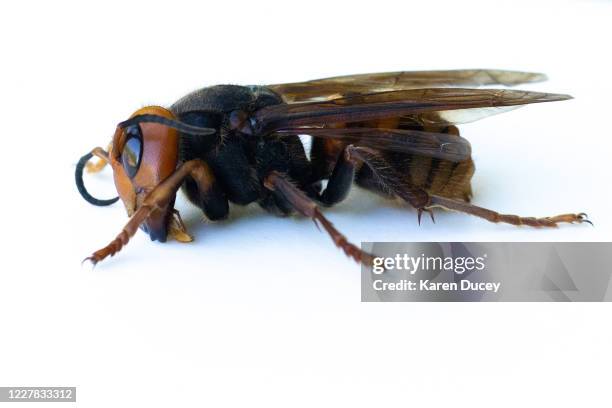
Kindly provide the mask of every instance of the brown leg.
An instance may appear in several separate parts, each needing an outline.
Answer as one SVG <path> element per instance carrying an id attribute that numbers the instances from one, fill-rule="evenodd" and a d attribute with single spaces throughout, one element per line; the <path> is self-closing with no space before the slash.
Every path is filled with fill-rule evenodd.
<path id="1" fill-rule="evenodd" d="M 187 229 L 181 218 L 178 210 L 173 209 L 173 213 L 168 228 L 168 235 L 174 239 L 179 242 L 186 243 L 193 241 L 193 237 L 187 232 Z"/>
<path id="2" fill-rule="evenodd" d="M 339 232 L 328 219 L 323 216 L 315 202 L 308 197 L 289 180 L 276 171 L 274 171 L 268 175 L 264 181 L 264 185 L 267 189 L 279 193 L 301 214 L 312 219 L 318 227 L 319 222 L 330 236 L 334 242 L 336 246 L 343 250 L 347 256 L 352 257 L 355 261 L 363 263 L 367 265 L 372 263 L 373 256 L 364 252 L 359 248 L 349 242 L 344 235 Z"/>
<path id="3" fill-rule="evenodd" d="M 586 213 L 572 214 L 565 214 L 552 217 L 535 218 L 531 217 L 521 217 L 516 215 L 500 214 L 494 211 L 473 205 L 468 202 L 430 195 L 423 190 L 412 185 L 403 178 L 374 150 L 368 148 L 348 146 L 347 150 L 349 155 L 362 161 L 369 166 L 382 183 L 394 193 L 417 209 L 419 222 L 423 212 L 428 212 L 433 220 L 433 207 L 440 207 L 477 216 L 492 222 L 500 222 L 515 225 L 526 225 L 534 227 L 555 227 L 560 223 L 581 223 L 586 222 L 592 224 L 587 218 Z"/>
<path id="4" fill-rule="evenodd" d="M 500 214 L 494 211 L 473 205 L 469 203 L 438 196 L 431 196 L 431 201 L 428 208 L 435 207 L 441 207 L 450 210 L 458 211 L 480 217 L 495 223 L 501 222 L 519 226 L 524 225 L 535 227 L 557 227 L 559 223 L 581 223 L 585 222 L 592 225 L 592 222 L 588 220 L 586 213 L 570 214 L 564 214 L 551 217 L 544 217 L 540 218 L 530 217 L 521 217 L 516 215 Z"/>
<path id="5" fill-rule="evenodd" d="M 119 251 L 128 243 L 130 238 L 135 234 L 141 224 L 153 213 L 157 211 L 162 211 L 168 207 L 174 198 L 178 189 L 181 185 L 186 177 L 191 176 L 197 181 L 197 176 L 206 165 L 203 161 L 196 159 L 187 162 L 183 164 L 170 176 L 161 183 L 147 195 L 142 204 L 135 212 L 117 237 L 107 246 L 95 252 L 89 257 L 85 259 L 91 261 L 94 265 L 109 256 L 112 256 Z M 207 188 L 204 184 L 202 188 Z"/>
<path id="6" fill-rule="evenodd" d="M 95 147 L 91 153 L 95 156 L 99 158 L 98 162 L 94 163 L 88 162 L 85 167 L 88 173 L 95 173 L 100 172 L 109 162 L 108 152 L 99 147 Z M 109 145 L 108 151 L 111 146 Z"/>
<path id="7" fill-rule="evenodd" d="M 418 221 L 420 225 L 421 217 L 423 212 L 428 212 L 433 220 L 433 212 L 428 208 L 429 200 L 429 195 L 424 190 L 413 185 L 410 180 L 400 174 L 375 150 L 363 147 L 355 147 L 351 145 L 346 148 L 346 153 L 349 157 L 349 160 L 359 160 L 366 164 L 372 171 L 381 184 L 390 192 L 398 196 L 412 205 L 418 212 Z"/>

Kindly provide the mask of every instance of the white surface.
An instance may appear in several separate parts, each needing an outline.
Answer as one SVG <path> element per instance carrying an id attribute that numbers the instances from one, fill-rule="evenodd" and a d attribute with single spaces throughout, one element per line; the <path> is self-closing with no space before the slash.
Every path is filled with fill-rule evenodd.
<path id="1" fill-rule="evenodd" d="M 552 80 L 526 88 L 572 94 L 576 100 L 528 107 L 462 127 L 463 135 L 472 142 L 477 171 L 474 180 L 475 204 L 513 213 L 540 216 L 586 210 L 597 227 L 582 225 L 544 231 L 495 225 L 463 215 L 437 212 L 437 223 L 417 226 L 414 212 L 355 191 L 347 201 L 326 213 L 352 241 L 592 241 L 609 240 L 612 224 L 610 213 L 610 74 L 611 3 L 603 1 L 505 2 L 389 2 L 252 2 L 102 2 L 98 4 L 37 1 L 3 4 L 0 19 L 2 44 L 3 194 L 4 229 L 0 278 L 0 385 L 77 385 L 79 406 L 452 406 L 604 406 L 608 400 L 611 332 L 609 304 L 360 304 L 358 266 L 348 260 L 307 219 L 276 219 L 256 209 L 235 211 L 228 222 L 200 224 L 198 212 L 178 203 L 197 241 L 189 245 L 152 243 L 141 231 L 119 255 L 92 270 L 80 267 L 80 260 L 112 239 L 127 220 L 121 205 L 97 209 L 80 199 L 73 184 L 74 163 L 90 147 L 107 145 L 116 124 L 144 104 L 169 104 L 194 88 L 219 83 L 266 84 L 361 72 L 485 67 L 547 72 Z M 114 192 L 109 171 L 86 181 L 99 196 Z"/>

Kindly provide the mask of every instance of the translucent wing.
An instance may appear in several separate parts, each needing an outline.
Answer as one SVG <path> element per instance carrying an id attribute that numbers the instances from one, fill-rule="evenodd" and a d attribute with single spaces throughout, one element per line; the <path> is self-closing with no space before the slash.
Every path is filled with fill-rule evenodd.
<path id="1" fill-rule="evenodd" d="M 539 73 L 499 70 L 477 69 L 468 69 L 466 70 L 419 71 L 408 71 L 364 74 L 334 77 L 314 80 L 304 82 L 268 85 L 268 87 L 281 96 L 285 102 L 289 103 L 307 101 L 322 101 L 355 94 L 362 94 L 422 88 L 441 87 L 474 87 L 486 85 L 498 85 L 511 86 L 526 83 L 540 82 L 546 80 L 546 75 Z"/>
<path id="2" fill-rule="evenodd" d="M 442 126 L 461 124 L 473 122 L 487 117 L 513 110 L 521 107 L 523 105 L 516 105 L 514 106 L 504 106 L 492 107 L 474 108 L 451 110 L 423 113 L 421 114 L 407 115 L 402 118 L 404 122 L 417 124 L 423 126 L 427 126 L 431 125 Z"/>
<path id="3" fill-rule="evenodd" d="M 269 132 L 280 129 L 310 126 L 319 127 L 329 124 L 359 122 L 397 117 L 403 117 L 419 122 L 426 122 L 436 124 L 446 124 L 471 121 L 515 107 L 527 104 L 566 100 L 572 98 L 568 95 L 501 89 L 430 88 L 426 88 L 349 96 L 322 102 L 306 102 L 268 106 L 254 112 L 249 119 L 249 125 L 259 132 Z"/>
<path id="4" fill-rule="evenodd" d="M 471 154 L 471 146 L 467 140 L 459 136 L 441 133 L 401 129 L 362 128 L 304 128 L 284 129 L 274 133 L 281 136 L 286 135 L 306 134 L 314 137 L 338 140 L 356 145 L 369 147 L 380 150 L 408 153 L 458 162 L 469 158 Z"/>

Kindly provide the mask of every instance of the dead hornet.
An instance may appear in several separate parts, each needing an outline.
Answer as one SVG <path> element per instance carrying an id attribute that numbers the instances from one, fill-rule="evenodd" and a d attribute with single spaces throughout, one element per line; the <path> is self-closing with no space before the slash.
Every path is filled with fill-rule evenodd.
<path id="1" fill-rule="evenodd" d="M 109 205 L 121 198 L 130 218 L 120 234 L 108 245 L 86 258 L 95 264 L 122 249 L 140 226 L 154 240 L 165 241 L 169 235 L 182 243 L 192 240 L 174 206 L 177 190 L 181 187 L 189 200 L 202 210 L 209 220 L 219 220 L 228 217 L 229 202 L 244 206 L 255 202 L 271 213 L 283 216 L 296 212 L 313 220 L 324 228 L 338 247 L 358 262 L 368 262 L 372 257 L 349 242 L 322 213 L 320 208 L 332 206 L 344 200 L 353 184 L 390 198 L 399 197 L 417 210 L 419 224 L 424 211 L 433 218 L 432 209 L 437 207 L 469 214 L 491 221 L 536 227 L 555 227 L 560 223 L 589 222 L 584 213 L 538 218 L 503 214 L 470 204 L 472 193 L 470 182 L 474 172 L 470 143 L 459 134 L 456 124 L 472 121 L 527 104 L 567 100 L 569 95 L 502 89 L 469 89 L 483 85 L 512 85 L 542 81 L 546 76 L 535 73 L 494 70 L 452 70 L 448 71 L 394 72 L 335 77 L 304 82 L 259 86 L 217 85 L 192 92 L 169 107 L 148 106 L 138 110 L 128 119 L 118 124 L 107 153 L 99 146 L 80 159 L 76 168 L 76 185 L 83 198 L 93 205 Z M 95 199 L 84 187 L 82 170 L 99 171 L 108 163 L 112 168 L 118 197 L 108 200 Z M 308 156 L 298 135 L 310 135 L 313 139 Z M 101 160 L 96 163 L 88 163 L 93 155 Z"/>

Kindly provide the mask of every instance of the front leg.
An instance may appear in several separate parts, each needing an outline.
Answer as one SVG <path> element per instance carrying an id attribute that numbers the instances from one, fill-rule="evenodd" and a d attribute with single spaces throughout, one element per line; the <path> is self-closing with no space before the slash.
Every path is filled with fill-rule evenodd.
<path id="1" fill-rule="evenodd" d="M 199 159 L 195 159 L 184 163 L 172 174 L 150 192 L 146 197 L 141 205 L 136 210 L 118 236 L 105 247 L 93 253 L 87 260 L 91 261 L 94 265 L 109 256 L 112 256 L 123 248 L 129 241 L 131 237 L 135 234 L 139 227 L 152 213 L 166 209 L 174 199 L 177 191 L 187 177 L 192 177 L 199 180 L 198 176 L 207 165 Z"/>
<path id="2" fill-rule="evenodd" d="M 109 158 L 108 153 L 112 147 L 112 143 L 110 143 L 106 151 L 99 147 L 94 148 L 91 153 L 99 159 L 97 163 L 86 162 L 86 169 L 88 173 L 97 173 L 104 169 L 109 162 Z"/>

